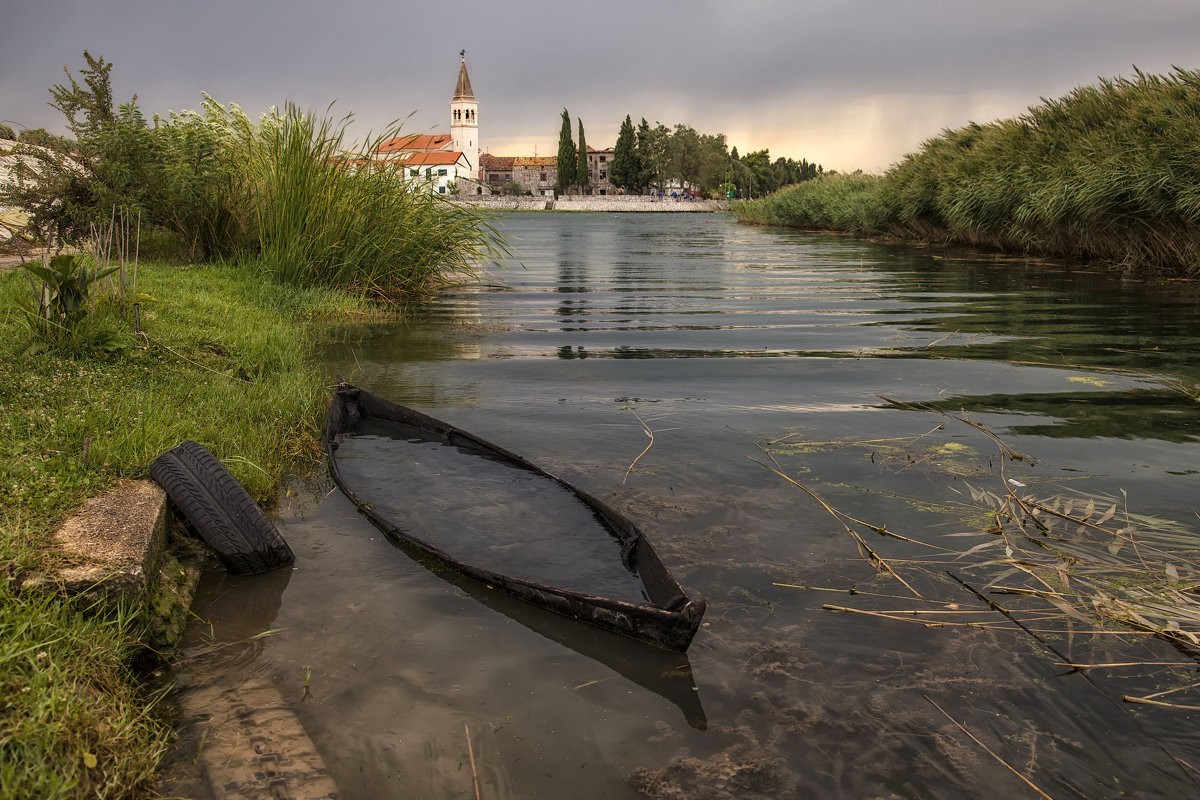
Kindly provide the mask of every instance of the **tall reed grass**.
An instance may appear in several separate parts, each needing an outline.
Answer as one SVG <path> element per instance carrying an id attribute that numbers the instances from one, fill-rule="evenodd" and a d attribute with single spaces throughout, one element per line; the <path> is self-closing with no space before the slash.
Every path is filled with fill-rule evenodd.
<path id="1" fill-rule="evenodd" d="M 855 175 L 827 174 L 757 200 L 736 202 L 730 207 L 741 221 L 756 224 L 797 227 L 809 229 L 869 233 L 879 230 L 883 223 L 878 198 L 883 178 L 876 175 Z"/>
<path id="2" fill-rule="evenodd" d="M 399 132 L 396 128 L 355 148 L 346 146 L 350 116 L 337 121 L 289 106 L 282 112 L 271 111 L 243 137 L 240 170 L 246 183 L 243 195 L 250 208 L 247 217 L 258 245 L 258 263 L 283 283 L 330 286 L 385 300 L 425 292 L 444 284 L 473 279 L 482 263 L 502 251 L 501 238 L 478 212 L 446 202 L 419 183 L 407 183 L 396 168 L 376 165 L 373 154 L 379 142 Z"/>
<path id="3" fill-rule="evenodd" d="M 811 182 L 737 208 L 738 217 L 749 222 L 886 234 L 923 240 L 984 246 L 1008 251 L 1092 260 L 1140 271 L 1195 277 L 1200 275 L 1200 99 L 1200 71 L 1177 68 L 1165 76 L 1137 72 L 1133 77 L 1103 80 L 1096 86 L 1081 87 L 1056 100 L 1045 100 L 1020 117 L 944 131 L 888 170 L 878 183 L 878 192 L 862 192 L 858 184 Z M 852 212 L 838 208 L 842 204 L 860 207 Z"/>

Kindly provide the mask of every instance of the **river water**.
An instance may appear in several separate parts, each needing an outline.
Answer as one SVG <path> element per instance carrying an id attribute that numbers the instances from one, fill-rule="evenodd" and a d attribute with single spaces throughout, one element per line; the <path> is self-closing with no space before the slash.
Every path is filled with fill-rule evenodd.
<path id="1" fill-rule="evenodd" d="M 996 542 L 994 505 L 1021 486 L 1020 496 L 1075 498 L 1145 527 L 1174 532 L 1180 551 L 1190 549 L 1197 522 L 1200 290 L 1187 284 L 1132 282 L 1099 271 L 838 237 L 753 228 L 703 214 L 537 214 L 498 215 L 513 257 L 489 272 L 490 284 L 453 290 L 415 306 L 405 324 L 347 325 L 320 344 L 329 373 L 478 434 L 573 482 L 636 519 L 687 591 L 709 599 L 706 620 L 686 656 L 641 651 L 573 628 L 425 569 L 388 542 L 320 474 L 289 489 L 277 524 L 297 554 L 296 569 L 250 580 L 209 572 L 177 676 L 182 685 L 268 679 L 297 713 L 345 798 L 473 797 L 473 769 L 483 798 L 744 798 L 1179 797 L 1200 795 L 1198 711 L 1122 702 L 1195 682 L 1190 653 L 1088 616 L 989 592 L 994 585 L 1033 585 Z M 934 627 L 880 615 L 913 610 L 945 624 Z M 1018 628 L 984 599 L 1010 610 L 1034 608 Z M 1196 573 L 1185 554 L 1171 569 L 1183 584 Z M 1200 705 L 1193 691 L 1162 696 L 1177 706 Z M 1065 662 L 1127 665 L 1073 671 Z"/>

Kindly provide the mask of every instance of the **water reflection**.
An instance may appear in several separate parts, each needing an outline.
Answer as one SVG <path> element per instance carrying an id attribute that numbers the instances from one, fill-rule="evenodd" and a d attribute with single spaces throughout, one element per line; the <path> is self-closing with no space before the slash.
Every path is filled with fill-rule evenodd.
<path id="1" fill-rule="evenodd" d="M 1176 759 L 1200 764 L 1200 733 L 1185 713 L 1131 708 L 1118 698 L 1168 686 L 1156 662 L 1191 662 L 1195 654 L 1071 621 L 1053 634 L 1072 662 L 1143 665 L 1090 669 L 1091 683 L 1022 631 L 904 624 L 875 616 L 830 613 L 821 606 L 859 604 L 877 614 L 914 607 L 912 598 L 860 556 L 859 546 L 814 499 L 763 466 L 765 442 L 788 475 L 857 518 L 955 547 L 952 571 L 982 570 L 990 554 L 962 555 L 989 524 L 970 489 L 1004 493 L 1007 479 L 1122 499 L 1132 511 L 1195 526 L 1197 405 L 1187 393 L 1200 381 L 1200 291 L 1185 284 L 1132 283 L 1110 275 L 961 253 L 745 227 L 692 215 L 519 215 L 500 217 L 521 261 L 503 275 L 506 289 L 460 289 L 420 306 L 405 325 L 358 325 L 324 351 L 331 372 L 519 452 L 637 519 L 677 578 L 711 603 L 686 665 L 604 661 L 613 645 L 585 646 L 479 604 L 468 592 L 412 570 L 335 495 L 283 519 L 299 559 L 277 623 L 289 632 L 268 639 L 254 657 L 289 680 L 293 664 L 314 663 L 316 699 L 301 711 L 340 780 L 343 797 L 444 796 L 462 792 L 463 724 L 475 732 L 485 796 L 635 800 L 639 797 L 1008 797 L 1029 789 L 962 732 L 957 721 L 1051 796 L 1194 796 L 1197 782 Z M 940 613 L 983 603 L 946 577 L 942 561 L 912 579 Z M 963 414 L 1029 458 L 997 474 L 996 444 L 976 428 L 947 421 Z M 866 541 L 897 564 L 930 560 L 926 549 L 883 537 Z"/>

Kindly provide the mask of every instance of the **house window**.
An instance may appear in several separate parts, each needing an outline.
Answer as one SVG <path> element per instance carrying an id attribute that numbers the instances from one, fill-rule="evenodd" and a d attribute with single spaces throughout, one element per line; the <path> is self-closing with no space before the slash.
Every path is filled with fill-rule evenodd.
<path id="1" fill-rule="evenodd" d="M 431 168 L 427 168 L 425 172 L 425 177 L 428 178 L 432 176 L 432 170 Z"/>
<path id="2" fill-rule="evenodd" d="M 547 181 L 547 174 L 546 172 L 542 172 L 540 178 L 541 181 L 543 182 Z"/>
<path id="3" fill-rule="evenodd" d="M 606 161 L 606 156 L 601 155 L 600 157 L 599 155 L 599 160 L 602 164 L 603 163 Z"/>
<path id="4" fill-rule="evenodd" d="M 600 174 L 600 179 L 602 180 L 606 179 L 607 175 L 606 171 L 601 169 Z"/>
<path id="5" fill-rule="evenodd" d="M 411 168 L 409 172 L 411 177 L 415 177 L 419 176 L 419 169 L 415 168 Z"/>
<path id="6" fill-rule="evenodd" d="M 445 176 L 448 174 L 446 169 L 443 168 L 438 170 L 438 175 L 441 176 Z"/>
<path id="7" fill-rule="evenodd" d="M 439 186 L 438 190 L 440 195 L 441 194 L 445 194 L 446 190 L 446 186 Z"/>

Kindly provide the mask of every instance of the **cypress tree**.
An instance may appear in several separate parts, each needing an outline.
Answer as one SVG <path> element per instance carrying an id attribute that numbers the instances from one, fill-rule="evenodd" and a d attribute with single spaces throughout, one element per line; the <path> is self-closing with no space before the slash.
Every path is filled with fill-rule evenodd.
<path id="1" fill-rule="evenodd" d="M 562 124 L 560 135 L 557 159 L 557 177 L 556 184 L 558 191 L 562 192 L 568 187 L 575 183 L 576 159 L 576 150 L 572 135 L 570 119 L 568 111 L 564 108 L 562 114 Z"/>
<path id="2" fill-rule="evenodd" d="M 652 130 L 645 118 L 642 118 L 637 130 L 637 137 L 635 150 L 636 164 L 636 180 L 639 188 L 644 189 L 651 184 L 652 156 L 650 152 L 652 135 Z"/>
<path id="3" fill-rule="evenodd" d="M 578 121 L 578 160 L 576 170 L 575 182 L 582 187 L 587 187 L 590 183 L 590 172 L 583 124 L 580 118 Z"/>
<path id="4" fill-rule="evenodd" d="M 637 188 L 637 173 L 634 131 L 630 116 L 627 115 L 620 128 L 614 151 L 613 161 L 610 168 L 610 179 L 615 186 L 624 189 L 632 189 Z"/>

